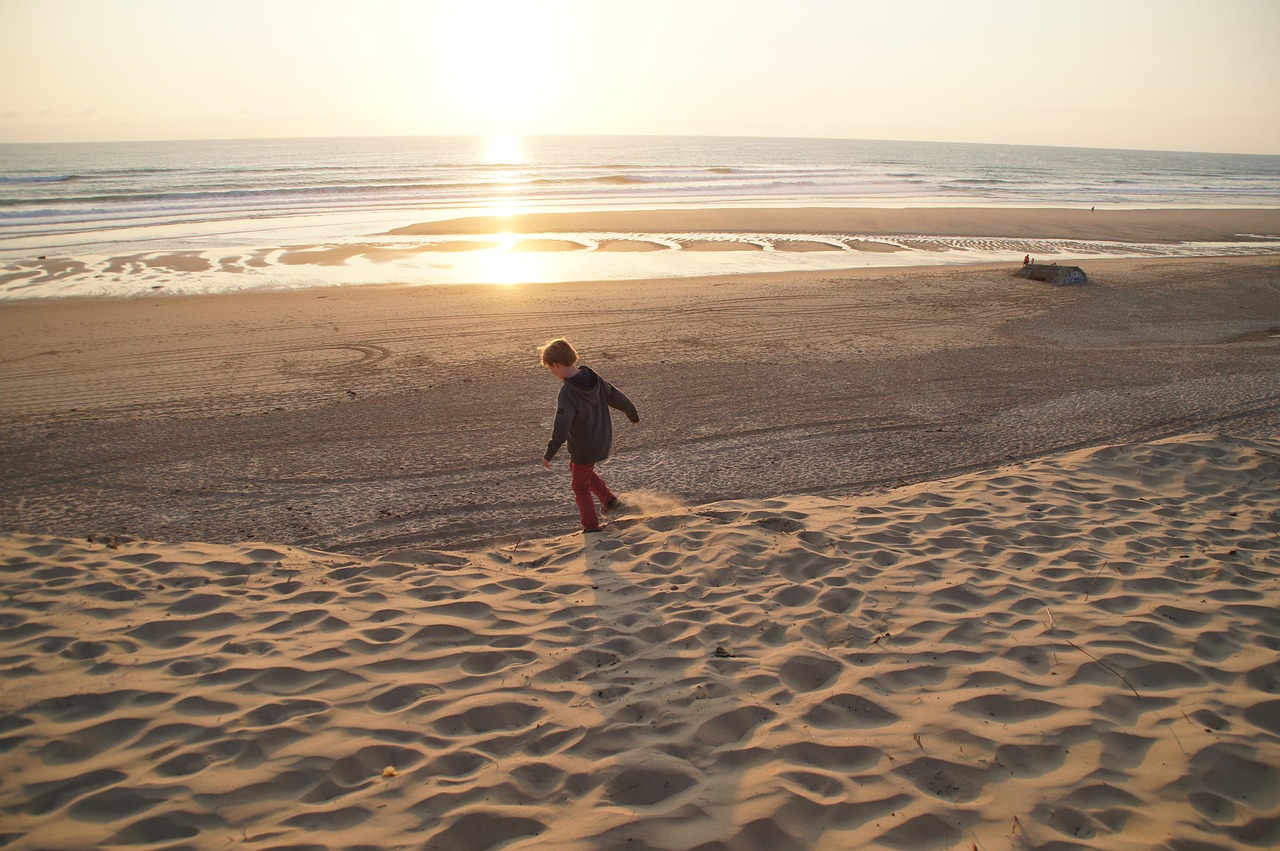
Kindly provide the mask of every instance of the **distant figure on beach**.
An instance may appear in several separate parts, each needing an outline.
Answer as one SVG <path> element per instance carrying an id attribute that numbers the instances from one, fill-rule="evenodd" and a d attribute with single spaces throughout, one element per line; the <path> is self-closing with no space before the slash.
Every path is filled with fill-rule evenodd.
<path id="1" fill-rule="evenodd" d="M 543 466 L 549 471 L 553 457 L 567 440 L 570 459 L 571 487 L 579 512 L 584 534 L 599 532 L 601 527 L 593 498 L 598 499 L 605 514 L 612 514 L 621 504 L 595 470 L 595 464 L 608 459 L 612 440 L 611 407 L 624 412 L 632 423 L 638 423 L 640 418 L 633 403 L 621 392 L 587 366 L 578 364 L 578 353 L 567 340 L 560 338 L 548 342 L 539 349 L 540 361 L 545 368 L 563 382 L 558 397 L 552 435 L 542 460 Z"/>
<path id="2" fill-rule="evenodd" d="M 1030 263 L 1030 259 L 1029 255 L 1024 255 L 1023 265 L 1029 265 Z"/>

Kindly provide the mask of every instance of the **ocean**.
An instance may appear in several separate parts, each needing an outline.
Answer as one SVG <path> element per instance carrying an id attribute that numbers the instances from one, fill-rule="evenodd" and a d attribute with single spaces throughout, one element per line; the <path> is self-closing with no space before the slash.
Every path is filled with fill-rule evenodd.
<path id="1" fill-rule="evenodd" d="M 380 282 L 456 283 L 485 270 L 456 253 L 450 261 L 370 270 L 367 264 L 277 264 L 269 249 L 291 244 L 338 245 L 401 225 L 481 213 L 674 207 L 835 206 L 895 207 L 926 206 L 1105 207 L 1109 208 L 1280 207 L 1280 156 L 1190 153 L 857 140 L 681 137 L 399 137 L 0 145 L 0 297 L 136 293 L 141 291 L 204 292 L 236 288 Z M 673 273 L 708 273 L 850 265 L 852 258 L 800 256 L 740 258 L 562 258 L 544 250 L 520 280 L 603 278 Z M 156 255 L 183 260 L 148 264 Z M 123 256 L 134 258 L 133 266 L 110 262 Z M 967 263 L 984 259 L 970 250 Z"/>

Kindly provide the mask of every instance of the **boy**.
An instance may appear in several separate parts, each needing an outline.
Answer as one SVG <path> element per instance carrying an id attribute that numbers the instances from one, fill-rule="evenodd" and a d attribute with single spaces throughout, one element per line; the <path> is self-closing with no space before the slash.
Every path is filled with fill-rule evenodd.
<path id="1" fill-rule="evenodd" d="M 542 460 L 543 466 L 550 470 L 552 458 L 567 439 L 570 458 L 571 482 L 584 533 L 599 532 L 601 526 L 592 496 L 598 498 L 605 513 L 611 513 L 619 507 L 619 500 L 595 471 L 594 465 L 607 459 L 611 447 L 612 427 L 609 407 L 624 412 L 633 423 L 639 423 L 639 416 L 633 403 L 622 393 L 586 366 L 579 366 L 577 353 L 569 342 L 561 338 L 550 341 L 538 349 L 542 365 L 563 382 L 559 393 L 552 435 Z"/>

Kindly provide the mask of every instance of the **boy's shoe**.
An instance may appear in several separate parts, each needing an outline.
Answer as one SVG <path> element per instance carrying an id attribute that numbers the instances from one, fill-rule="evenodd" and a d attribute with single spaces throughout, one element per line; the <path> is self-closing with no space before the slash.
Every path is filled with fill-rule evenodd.
<path id="1" fill-rule="evenodd" d="M 589 529 L 583 528 L 583 535 L 589 535 L 602 533 L 607 527 L 607 524 L 602 523 L 598 526 L 594 528 Z"/>
<path id="2" fill-rule="evenodd" d="M 618 510 L 621 506 L 621 502 L 617 496 L 615 496 L 602 506 L 602 512 L 606 514 L 611 514 Z"/>

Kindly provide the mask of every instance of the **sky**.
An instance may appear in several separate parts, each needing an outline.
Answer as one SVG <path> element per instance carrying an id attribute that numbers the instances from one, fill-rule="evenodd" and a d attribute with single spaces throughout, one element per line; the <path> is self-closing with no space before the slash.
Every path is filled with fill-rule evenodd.
<path id="1" fill-rule="evenodd" d="M 554 0 L 0 0 L 0 142 L 400 135 L 640 134 L 860 138 L 1280 154 L 1280 0 Z"/>

